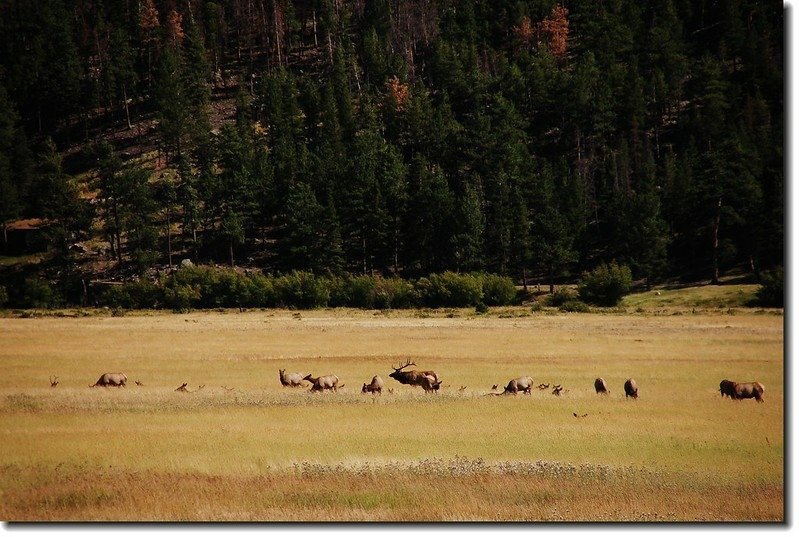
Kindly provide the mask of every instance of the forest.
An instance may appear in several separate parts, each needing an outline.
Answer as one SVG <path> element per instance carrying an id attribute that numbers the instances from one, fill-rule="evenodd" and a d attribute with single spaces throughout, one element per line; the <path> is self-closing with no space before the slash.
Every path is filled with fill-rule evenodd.
<path id="1" fill-rule="evenodd" d="M 13 293 L 13 282 L 36 273 L 70 286 L 75 279 L 136 278 L 177 266 L 183 259 L 282 274 L 297 270 L 323 275 L 375 275 L 417 278 L 446 271 L 494 273 L 521 282 L 566 282 L 606 262 L 624 265 L 645 285 L 669 280 L 717 282 L 726 271 L 741 270 L 755 278 L 784 264 L 784 38 L 782 2 L 756 0 L 31 0 L 0 0 L 0 260 L 43 252 L 36 263 L 0 265 L 0 279 Z"/>

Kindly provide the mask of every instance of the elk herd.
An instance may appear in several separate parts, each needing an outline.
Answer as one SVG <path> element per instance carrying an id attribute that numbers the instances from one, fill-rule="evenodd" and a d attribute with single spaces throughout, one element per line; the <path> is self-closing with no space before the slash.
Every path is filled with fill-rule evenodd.
<path id="1" fill-rule="evenodd" d="M 287 374 L 285 369 L 279 369 L 279 379 L 282 387 L 306 387 L 309 382 L 311 392 L 335 391 L 346 386 L 340 380 L 338 376 L 333 374 L 315 377 L 311 374 L 296 372 Z M 423 371 L 405 369 L 417 364 L 408 360 L 398 367 L 391 366 L 394 371 L 388 376 L 402 384 L 421 387 L 426 393 L 438 392 L 443 382 L 436 372 L 431 370 Z M 722 397 L 726 396 L 733 400 L 754 399 L 758 402 L 763 402 L 764 385 L 759 382 L 737 382 L 725 379 L 720 382 L 719 391 Z M 532 376 L 522 376 L 510 380 L 502 392 L 494 392 L 487 394 L 497 396 L 522 393 L 530 395 L 534 386 Z M 124 373 L 103 373 L 91 387 L 126 387 L 127 377 Z M 364 382 L 361 393 L 381 394 L 386 385 L 380 375 L 375 375 L 368 384 Z M 639 387 L 634 378 L 628 378 L 623 385 L 625 398 L 637 399 L 639 395 Z M 594 380 L 594 387 L 597 394 L 608 395 L 610 390 L 604 378 L 599 377 Z M 559 384 L 554 386 L 552 394 L 558 396 L 565 391 L 563 386 Z M 51 377 L 50 382 L 53 389 L 59 384 L 58 377 Z M 549 389 L 550 383 L 537 385 L 540 390 Z M 176 391 L 187 391 L 184 385 Z M 491 390 L 497 390 L 498 385 L 494 384 Z M 464 392 L 466 387 L 462 386 L 459 391 Z M 137 380 L 136 385 L 143 386 L 141 382 Z M 388 393 L 394 393 L 391 388 Z"/>

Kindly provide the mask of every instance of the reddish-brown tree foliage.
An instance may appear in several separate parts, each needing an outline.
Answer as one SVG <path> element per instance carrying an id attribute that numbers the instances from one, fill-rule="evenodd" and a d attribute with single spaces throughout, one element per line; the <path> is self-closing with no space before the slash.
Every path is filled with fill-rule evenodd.
<path id="1" fill-rule="evenodd" d="M 556 5 L 549 16 L 544 19 L 538 26 L 539 31 L 546 39 L 548 48 L 553 55 L 559 58 L 563 57 L 567 54 L 569 29 L 568 10 L 560 5 Z"/>
<path id="2" fill-rule="evenodd" d="M 180 42 L 184 37 L 184 32 L 182 26 L 182 15 L 173 9 L 169 14 L 167 19 L 166 30 L 168 38 L 171 42 Z"/>
<path id="3" fill-rule="evenodd" d="M 154 0 L 143 0 L 139 24 L 142 31 L 145 36 L 145 39 L 149 39 L 153 31 L 160 26 L 158 12 L 154 4 Z"/>
<path id="4" fill-rule="evenodd" d="M 395 106 L 397 111 L 400 111 L 404 109 L 409 96 L 409 85 L 401 82 L 396 75 L 386 82 L 386 86 Z"/>
<path id="5" fill-rule="evenodd" d="M 519 25 L 512 27 L 512 32 L 514 36 L 516 45 L 519 48 L 527 48 L 531 43 L 535 33 L 530 18 L 525 15 Z"/>

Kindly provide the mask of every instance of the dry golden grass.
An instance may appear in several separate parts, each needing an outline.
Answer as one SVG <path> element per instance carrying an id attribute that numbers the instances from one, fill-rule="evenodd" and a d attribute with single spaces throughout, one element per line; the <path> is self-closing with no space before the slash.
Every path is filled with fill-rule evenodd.
<path id="1" fill-rule="evenodd" d="M 784 479 L 783 317 L 741 313 L 664 316 L 539 314 L 513 318 L 479 317 L 457 310 L 454 317 L 422 318 L 423 312 L 324 311 L 295 313 L 282 311 L 236 313 L 144 314 L 115 317 L 0 319 L 0 404 L 1 428 L 0 517 L 6 520 L 720 520 L 782 520 Z M 441 393 L 430 396 L 389 379 L 390 366 L 410 357 L 423 369 L 436 369 L 445 381 Z M 346 387 L 337 393 L 315 394 L 280 387 L 277 369 L 338 375 Z M 538 389 L 530 396 L 490 397 L 491 386 L 523 374 L 530 374 L 536 383 L 562 384 L 566 390 L 560 398 Z M 766 386 L 765 404 L 720 398 L 717 384 L 722 378 L 762 381 Z M 87 388 L 104 371 L 125 371 L 130 379 L 127 388 Z M 395 393 L 372 397 L 358 393 L 378 373 Z M 621 384 L 632 375 L 642 388 L 639 401 L 626 401 Z M 599 375 L 609 382 L 611 395 L 595 395 L 592 381 Z M 173 391 L 185 381 L 189 386 L 193 394 Z M 50 389 L 49 376 L 58 374 L 60 386 Z"/>

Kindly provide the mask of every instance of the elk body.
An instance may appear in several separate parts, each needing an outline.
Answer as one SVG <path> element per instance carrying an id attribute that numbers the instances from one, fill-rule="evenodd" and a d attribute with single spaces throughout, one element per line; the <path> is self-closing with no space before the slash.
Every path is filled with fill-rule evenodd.
<path id="1" fill-rule="evenodd" d="M 127 376 L 123 373 L 105 373 L 100 377 L 94 385 L 90 385 L 90 387 L 94 387 L 99 386 L 105 387 L 109 386 L 124 387 L 127 381 Z"/>
<path id="2" fill-rule="evenodd" d="M 508 394 L 508 393 L 516 395 L 520 391 L 530 395 L 533 385 L 533 381 L 532 377 L 528 376 L 523 376 L 510 380 L 505 388 L 503 394 Z"/>
<path id="3" fill-rule="evenodd" d="M 282 386 L 287 387 L 299 387 L 303 385 L 303 382 L 307 377 L 301 373 L 289 373 L 287 374 L 285 369 L 279 369 L 279 378 Z"/>
<path id="4" fill-rule="evenodd" d="M 384 387 L 384 382 L 381 377 L 376 375 L 373 378 L 369 384 L 364 383 L 362 389 L 362 393 L 375 393 L 382 394 L 382 390 Z"/>
<path id="5" fill-rule="evenodd" d="M 434 371 L 419 371 L 415 370 L 407 371 L 401 371 L 407 367 L 417 365 L 409 361 L 404 365 L 398 367 L 391 367 L 395 370 L 389 376 L 402 384 L 406 384 L 414 386 L 421 386 L 425 392 L 429 392 L 438 391 L 442 381 Z"/>
<path id="6" fill-rule="evenodd" d="M 339 377 L 335 375 L 327 375 L 314 378 L 310 373 L 302 379 L 312 382 L 311 391 L 323 391 L 327 390 L 336 391 L 338 387 Z"/>
<path id="7" fill-rule="evenodd" d="M 609 390 L 606 383 L 604 379 L 600 377 L 595 380 L 594 385 L 597 394 L 608 394 Z"/>
<path id="8" fill-rule="evenodd" d="M 763 394 L 765 390 L 764 385 L 759 382 L 752 382 L 740 383 L 734 382 L 734 399 L 748 399 L 753 398 L 759 402 L 763 402 Z"/>
<path id="9" fill-rule="evenodd" d="M 638 387 L 636 381 L 631 378 L 625 381 L 624 385 L 624 389 L 626 397 L 632 397 L 636 399 L 638 398 Z"/>

